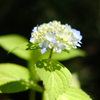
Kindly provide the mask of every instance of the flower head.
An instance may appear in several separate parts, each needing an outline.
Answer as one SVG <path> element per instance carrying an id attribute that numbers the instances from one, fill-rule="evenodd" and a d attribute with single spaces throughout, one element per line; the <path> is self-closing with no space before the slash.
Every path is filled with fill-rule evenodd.
<path id="1" fill-rule="evenodd" d="M 71 48 L 75 48 L 80 47 L 82 36 L 80 35 L 80 31 L 79 31 L 75 29 L 71 28 L 71 26 L 67 24 L 63 25 L 59 22 L 57 21 L 53 21 L 51 22 L 42 24 L 42 25 L 34 27 L 31 34 L 30 42 L 33 43 L 38 43 L 38 46 L 42 49 L 41 52 L 43 55 L 49 48 L 52 49 L 54 50 L 52 51 L 59 53 L 63 50 L 65 49 L 70 50 Z"/>

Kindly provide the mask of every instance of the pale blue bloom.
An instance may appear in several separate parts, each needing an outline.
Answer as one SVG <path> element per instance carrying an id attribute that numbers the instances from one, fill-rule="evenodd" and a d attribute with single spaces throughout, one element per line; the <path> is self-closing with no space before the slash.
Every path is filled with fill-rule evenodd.
<path id="1" fill-rule="evenodd" d="M 34 29 L 32 31 L 30 41 L 32 43 L 38 43 L 38 44 L 41 49 L 41 53 L 43 54 L 49 49 L 53 49 L 53 52 L 61 53 L 63 49 L 64 50 L 65 49 L 70 50 L 71 48 L 75 48 L 80 47 L 82 36 L 80 35 L 80 31 L 76 30 L 77 29 L 72 29 L 70 25 L 67 24 L 63 25 L 59 22 L 57 21 L 53 21 L 46 24 L 47 23 L 45 23 L 39 26 L 34 27 Z"/>

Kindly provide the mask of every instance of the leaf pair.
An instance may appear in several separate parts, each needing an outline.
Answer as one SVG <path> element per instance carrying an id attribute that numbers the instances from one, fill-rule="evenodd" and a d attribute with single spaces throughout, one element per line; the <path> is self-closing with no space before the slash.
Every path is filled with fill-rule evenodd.
<path id="1" fill-rule="evenodd" d="M 31 80 L 31 78 L 30 73 L 28 69 L 22 66 L 16 64 L 8 63 L 4 63 L 0 64 L 0 92 L 3 93 L 11 93 L 23 91 L 28 90 L 30 88 L 38 91 L 42 91 L 42 88 L 40 87 L 35 83 Z"/>

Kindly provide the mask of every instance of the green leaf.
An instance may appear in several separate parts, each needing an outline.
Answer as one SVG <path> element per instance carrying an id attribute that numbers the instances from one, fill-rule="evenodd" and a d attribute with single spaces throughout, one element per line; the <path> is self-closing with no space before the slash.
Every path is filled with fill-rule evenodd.
<path id="1" fill-rule="evenodd" d="M 39 60 L 36 64 L 36 68 L 35 68 L 37 73 L 42 81 L 43 81 L 44 86 L 46 91 L 47 91 L 49 100 L 55 100 L 55 98 L 64 92 L 68 89 L 72 79 L 72 76 L 68 69 L 65 67 L 60 63 L 54 60 L 50 60 L 46 59 L 48 60 Z"/>
<path id="2" fill-rule="evenodd" d="M 66 92 L 61 95 L 58 95 L 60 96 L 56 99 L 59 100 L 93 100 L 88 96 L 90 95 L 88 95 L 82 90 L 78 88 L 72 87 L 71 87 L 67 90 L 66 91 Z"/>
<path id="3" fill-rule="evenodd" d="M 26 44 L 27 43 L 28 43 L 27 39 L 22 36 L 15 34 L 9 34 L 11 35 L 6 35 L 0 36 L 0 46 L 9 52 L 12 51 L 10 52 L 17 56 L 25 60 L 29 60 L 30 58 L 30 51 L 25 50 Z M 15 50 L 16 47 L 19 47 L 20 45 L 20 49 L 17 49 Z"/>
<path id="4" fill-rule="evenodd" d="M 51 72 L 56 70 L 60 70 L 63 66 L 64 67 L 62 64 L 55 60 L 49 59 L 42 59 L 44 60 L 40 60 L 36 62 L 36 66 L 40 68 L 44 68 L 46 71 L 50 71 Z"/>
<path id="5" fill-rule="evenodd" d="M 79 49 L 73 49 L 69 50 L 69 52 L 67 51 L 68 52 L 62 51 L 62 53 L 54 53 L 52 57 L 54 59 L 61 61 L 71 59 L 77 57 L 84 57 L 86 55 L 85 52 Z"/>
<path id="6" fill-rule="evenodd" d="M 73 78 L 72 76 L 72 81 L 71 86 L 75 87 L 80 88 L 80 82 L 78 78 L 78 74 L 76 73 L 74 73 L 72 74 Z"/>
<path id="7" fill-rule="evenodd" d="M 27 89 L 32 89 L 38 91 L 38 92 L 42 92 L 44 90 L 42 88 L 33 82 L 32 81 L 28 81 L 20 80 L 21 81 L 16 81 L 7 83 L 3 85 L 0 85 L 0 93 L 13 93 L 29 90 Z"/>
<path id="8" fill-rule="evenodd" d="M 48 94 L 49 93 L 45 90 L 43 93 L 43 97 L 42 100 L 50 100 Z M 56 100 L 56 99 L 55 98 L 55 100 Z"/>
<path id="9" fill-rule="evenodd" d="M 30 88 L 38 91 L 42 91 L 42 89 L 36 84 L 31 80 L 30 73 L 28 69 L 22 66 L 16 64 L 8 63 L 3 63 L 1 64 L 0 65 L 0 92 L 3 93 L 10 93 L 24 91 Z"/>
<path id="10" fill-rule="evenodd" d="M 0 86 L 0 93 L 13 93 L 27 90 L 29 89 L 30 84 L 27 83 L 29 82 L 25 82 L 22 80 L 23 81 L 19 80 L 21 81 L 16 81 L 5 84 Z"/>
<path id="11" fill-rule="evenodd" d="M 67 60 L 77 57 L 85 57 L 86 55 L 86 54 L 83 50 L 77 49 L 72 49 L 70 50 L 65 52 L 65 51 L 60 52 L 62 53 L 53 53 L 52 58 L 53 59 L 60 61 Z M 40 60 L 41 59 L 47 59 L 50 53 L 50 50 L 47 50 L 49 51 L 44 54 L 41 54 Z"/>
<path id="12" fill-rule="evenodd" d="M 24 80 L 28 81 L 30 78 L 29 70 L 26 68 L 16 64 L 10 63 L 4 63 L 0 64 L 0 85 L 13 81 L 20 80 Z"/>

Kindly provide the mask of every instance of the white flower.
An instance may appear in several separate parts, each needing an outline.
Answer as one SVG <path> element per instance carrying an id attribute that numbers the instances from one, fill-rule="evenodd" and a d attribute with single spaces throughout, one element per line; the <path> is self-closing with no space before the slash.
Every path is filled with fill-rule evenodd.
<path id="1" fill-rule="evenodd" d="M 50 48 L 51 50 L 52 48 L 54 52 L 61 53 L 61 51 L 65 49 L 70 50 L 71 48 L 75 48 L 80 47 L 82 36 L 80 35 L 80 31 L 76 30 L 77 29 L 72 29 L 70 25 L 66 24 L 65 25 L 61 25 L 61 23 L 57 21 L 53 21 L 51 22 L 42 24 L 42 25 L 34 27 L 31 34 L 30 42 L 33 43 L 38 43 L 39 47 L 42 49 L 41 52 L 43 54 Z"/>

